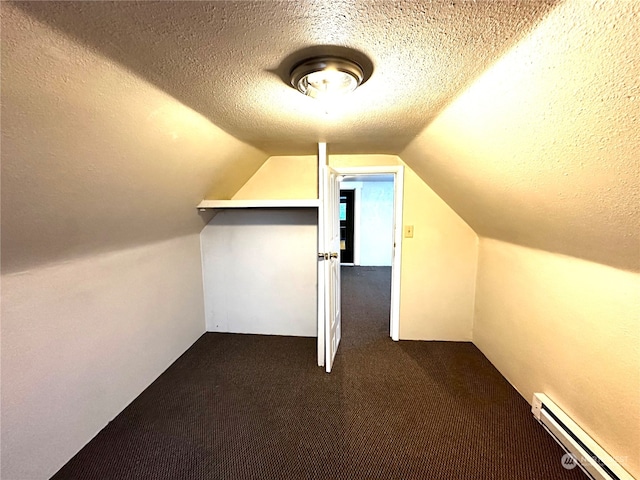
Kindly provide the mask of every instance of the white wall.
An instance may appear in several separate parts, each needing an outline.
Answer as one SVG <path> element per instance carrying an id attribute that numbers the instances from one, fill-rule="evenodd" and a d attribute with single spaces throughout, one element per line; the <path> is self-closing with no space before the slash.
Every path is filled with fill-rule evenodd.
<path id="1" fill-rule="evenodd" d="M 162 242 L 37 268 L 1 276 L 2 296 L 2 463 L 1 478 L 9 480 L 30 480 L 50 477 L 156 378 L 204 332 L 203 298 L 198 235 L 190 235 Z"/>
<path id="2" fill-rule="evenodd" d="M 317 308 L 316 304 L 317 288 L 317 209 L 253 209 L 225 210 L 217 214 L 201 232 L 202 264 L 204 281 L 206 326 L 208 331 L 223 332 L 304 336 L 316 336 Z"/>
<path id="3" fill-rule="evenodd" d="M 359 242 L 359 257 L 360 265 L 367 266 L 391 266 L 392 260 L 394 204 L 394 182 L 363 181 L 360 198 L 361 202 L 360 206 L 355 207 L 360 209 Z"/>
<path id="4" fill-rule="evenodd" d="M 404 165 L 403 225 L 414 225 L 414 238 L 403 238 L 402 247 L 400 308 L 400 338 L 408 340 L 436 340 L 471 341 L 472 332 L 477 260 L 477 237 L 474 231 L 407 165 L 399 157 L 391 155 L 332 155 L 328 158 L 333 167 Z"/>
<path id="5" fill-rule="evenodd" d="M 640 313 L 640 275 L 575 258 L 527 248 L 483 238 L 480 246 L 473 342 L 528 401 L 536 390 L 547 394 L 633 475 L 640 475 Z"/>
<path id="6" fill-rule="evenodd" d="M 270 156 L 255 173 L 233 196 L 233 200 L 260 199 L 318 199 L 318 181 L 317 177 L 318 169 L 318 160 L 316 155 L 309 156 Z"/>

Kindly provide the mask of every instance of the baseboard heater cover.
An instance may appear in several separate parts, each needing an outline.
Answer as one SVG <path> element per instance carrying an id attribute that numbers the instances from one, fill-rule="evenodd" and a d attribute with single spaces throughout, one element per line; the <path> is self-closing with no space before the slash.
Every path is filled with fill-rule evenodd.
<path id="1" fill-rule="evenodd" d="M 533 393 L 532 412 L 534 416 L 541 424 L 566 451 L 573 456 L 573 461 L 591 478 L 595 480 L 635 480 L 625 469 L 608 454 L 546 395 L 541 393 Z"/>

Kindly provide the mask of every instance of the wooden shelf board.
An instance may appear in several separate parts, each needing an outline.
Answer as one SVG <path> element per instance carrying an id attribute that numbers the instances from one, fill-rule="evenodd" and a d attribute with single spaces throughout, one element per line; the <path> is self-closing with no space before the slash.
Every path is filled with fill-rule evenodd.
<path id="1" fill-rule="evenodd" d="M 196 207 L 201 210 L 212 209 L 247 208 L 311 208 L 319 206 L 319 199 L 287 199 L 285 200 L 204 200 Z"/>

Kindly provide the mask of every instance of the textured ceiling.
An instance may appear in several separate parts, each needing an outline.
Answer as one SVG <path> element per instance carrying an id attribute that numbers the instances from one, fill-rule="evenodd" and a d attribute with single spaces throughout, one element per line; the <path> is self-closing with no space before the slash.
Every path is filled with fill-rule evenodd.
<path id="1" fill-rule="evenodd" d="M 1 257 L 3 273 L 26 270 L 36 265 L 161 241 L 183 235 L 198 234 L 207 220 L 197 213 L 196 206 L 208 192 L 217 198 L 230 198 L 265 161 L 268 155 L 240 141 L 217 127 L 204 117 L 116 63 L 81 46 L 33 19 L 6 1 L 2 8 L 1 195 Z"/>
<path id="2" fill-rule="evenodd" d="M 552 252 L 556 252 L 630 270 L 640 271 L 640 37 L 640 1 L 574 1 L 561 4 L 526 38 L 488 70 L 413 141 L 400 155 L 479 235 Z"/>
<path id="3" fill-rule="evenodd" d="M 314 153 L 317 141 L 328 141 L 334 153 L 398 153 L 468 85 L 547 14 L 555 2 L 551 0 L 501 1 L 402 1 L 308 0 L 302 1 L 128 2 L 26 2 L 19 6 L 29 14 L 65 32 L 101 54 L 116 61 L 196 111 L 238 139 L 274 155 Z M 283 79 L 299 52 L 321 44 L 345 47 L 367 54 L 373 64 L 373 75 L 363 86 L 339 104 L 326 108 L 288 87 Z"/>
<path id="4" fill-rule="evenodd" d="M 2 271 L 195 232 L 203 225 L 194 208 L 203 197 L 230 198 L 267 158 L 268 154 L 314 153 L 317 140 L 328 140 L 332 153 L 398 153 L 479 235 L 640 271 L 640 144 L 638 137 L 640 86 L 639 1 L 575 1 L 553 4 L 532 1 L 424 2 L 68 2 L 2 3 Z M 285 84 L 281 77 L 298 52 L 318 44 L 331 44 L 367 53 L 374 66 L 373 76 L 357 91 L 329 114 Z"/>

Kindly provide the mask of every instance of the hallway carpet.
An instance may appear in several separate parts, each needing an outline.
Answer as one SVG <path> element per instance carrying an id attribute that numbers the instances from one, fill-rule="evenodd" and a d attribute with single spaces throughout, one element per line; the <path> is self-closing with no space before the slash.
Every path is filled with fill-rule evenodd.
<path id="1" fill-rule="evenodd" d="M 388 335 L 390 267 L 343 267 L 343 337 L 331 375 L 316 366 L 316 339 L 206 333 L 198 341 L 52 478 L 59 479 L 330 479 L 334 480 L 395 479 L 447 480 L 460 479 L 586 479 L 579 469 L 565 470 L 561 465 L 562 450 L 532 417 L 529 405 L 504 379 L 472 343 L 391 341 Z"/>

